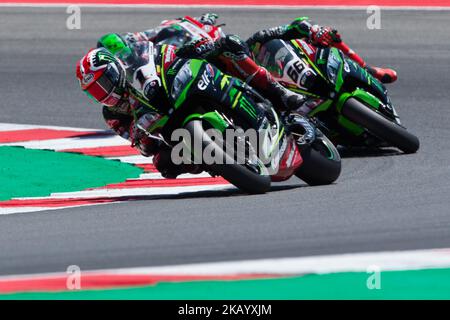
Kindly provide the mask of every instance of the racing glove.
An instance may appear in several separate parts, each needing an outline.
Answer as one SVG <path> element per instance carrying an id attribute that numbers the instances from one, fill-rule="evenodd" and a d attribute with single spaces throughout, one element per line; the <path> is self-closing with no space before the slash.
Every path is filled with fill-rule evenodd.
<path id="1" fill-rule="evenodd" d="M 203 171 L 201 165 L 189 164 L 182 164 L 176 165 L 172 160 L 171 153 L 171 149 L 164 145 L 162 145 L 160 149 L 156 152 L 153 158 L 153 163 L 155 167 L 161 174 L 164 178 L 171 179 L 175 179 L 178 175 L 186 173 L 197 174 L 201 173 Z"/>
<path id="2" fill-rule="evenodd" d="M 229 52 L 233 54 L 237 58 L 242 58 L 245 56 L 250 54 L 247 44 L 243 41 L 236 35 L 229 35 L 219 38 L 218 40 L 214 41 L 208 38 L 204 38 L 192 41 L 186 44 L 182 47 L 176 52 L 177 56 L 184 58 L 195 58 L 206 59 L 216 57 L 225 52 Z"/>
<path id="3" fill-rule="evenodd" d="M 262 30 L 254 34 L 249 38 L 246 41 L 247 45 L 252 49 L 255 44 L 259 43 L 263 44 L 264 43 L 274 39 L 281 38 L 282 38 L 286 30 L 285 31 L 286 28 L 282 26 L 278 26 L 280 27 L 269 28 L 269 29 Z"/>
<path id="4" fill-rule="evenodd" d="M 160 141 L 155 139 L 150 138 L 145 132 L 147 130 L 151 130 L 151 127 L 162 117 L 155 113 L 146 113 L 130 125 L 130 132 L 129 136 L 133 147 L 135 147 L 140 151 L 142 155 L 147 157 L 152 155 L 159 149 L 160 145 Z M 151 133 L 154 134 L 154 132 Z"/>
<path id="5" fill-rule="evenodd" d="M 180 48 L 176 51 L 176 55 L 181 58 L 200 59 L 204 59 L 214 54 L 217 49 L 215 44 L 212 40 L 205 38 L 200 38 L 202 39 L 195 40 L 187 43 Z"/>
<path id="6" fill-rule="evenodd" d="M 114 131 L 118 135 L 127 140 L 129 140 L 130 126 L 133 120 L 131 116 L 125 113 L 118 112 L 114 112 L 111 107 L 103 106 L 103 112 L 102 110 L 103 117 L 108 127 Z"/>
<path id="7" fill-rule="evenodd" d="M 329 27 L 324 27 L 317 25 L 313 25 L 310 30 L 309 39 L 312 44 L 321 47 L 329 47 L 335 44 L 342 42 L 341 37 L 337 30 Z"/>
<path id="8" fill-rule="evenodd" d="M 215 25 L 216 22 L 219 16 L 217 15 L 219 14 L 211 13 L 205 13 L 199 18 L 199 22 L 206 25 Z"/>

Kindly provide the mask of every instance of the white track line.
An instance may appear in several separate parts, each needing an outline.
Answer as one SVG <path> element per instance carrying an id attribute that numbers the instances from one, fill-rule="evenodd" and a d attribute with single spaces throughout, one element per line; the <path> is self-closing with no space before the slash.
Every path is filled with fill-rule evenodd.
<path id="1" fill-rule="evenodd" d="M 177 186 L 157 187 L 145 186 L 147 187 L 113 189 L 102 188 L 83 190 L 75 192 L 69 192 L 53 193 L 46 197 L 33 197 L 15 198 L 11 200 L 31 200 L 72 199 L 87 200 L 100 197 L 109 198 L 144 196 L 174 195 L 185 193 L 203 191 L 224 190 L 235 188 L 225 182 L 220 184 L 194 186 Z M 19 142 L 5 143 L 0 146 L 20 146 L 33 149 L 51 149 L 55 150 L 121 146 L 127 146 L 131 143 L 119 136 L 101 135 L 76 138 L 69 138 Z M 22 206 L 8 207 L 0 207 L 0 215 L 7 214 L 31 212 L 60 209 L 103 204 L 109 204 L 113 202 L 105 202 L 107 203 L 77 204 L 69 206 L 59 206 L 47 207 L 36 203 L 37 207 Z M 105 130 L 99 130 L 64 127 L 11 124 L 9 123 L 0 123 L 0 132 L 45 128 L 46 129 L 81 131 L 105 133 Z M 104 159 L 117 160 L 127 163 L 136 164 L 148 164 L 152 163 L 152 157 L 148 158 L 137 155 L 136 156 L 114 157 Z M 131 181 L 138 181 L 144 179 L 164 179 L 160 173 L 142 173 L 139 178 L 127 179 Z M 194 178 L 205 178 L 211 176 L 206 173 L 202 173 L 197 175 L 187 174 L 180 175 L 179 179 L 188 180 Z"/>
<path id="2" fill-rule="evenodd" d="M 189 186 L 179 186 L 157 187 L 126 188 L 122 189 L 95 189 L 76 192 L 53 193 L 50 197 L 53 199 L 70 198 L 85 198 L 108 197 L 148 196 L 169 195 L 173 195 L 190 192 L 222 190 L 235 188 L 229 184 L 222 183 L 224 184 Z"/>
<path id="3" fill-rule="evenodd" d="M 49 207 L 21 207 L 1 208 L 0 206 L 0 215 L 5 215 L 23 213 L 31 213 L 45 211 L 49 211 L 67 209 L 83 207 L 87 207 L 98 206 L 102 205 L 122 203 L 124 201 L 113 201 L 115 202 L 103 203 L 96 203 L 80 204 L 68 206 L 64 206 L 58 207 L 59 206 Z"/>
<path id="4" fill-rule="evenodd" d="M 167 180 L 158 172 L 155 172 L 151 173 L 145 173 L 140 175 L 139 178 L 132 178 L 126 180 L 128 181 L 134 181 L 146 179 L 165 180 Z M 206 172 L 201 172 L 203 173 L 195 174 L 191 174 L 187 173 L 179 175 L 176 180 L 184 179 L 203 178 L 211 178 L 211 175 Z"/>
<path id="5" fill-rule="evenodd" d="M 184 10 L 188 8 L 208 9 L 212 8 L 219 9 L 240 9 L 263 10 L 367 10 L 369 5 L 365 6 L 327 5 L 297 5 L 293 6 L 281 5 L 226 5 L 204 4 L 206 5 L 170 4 L 166 5 L 162 4 L 135 4 L 92 4 L 76 3 L 76 1 L 73 3 L 43 3 L 39 4 L 31 3 L 0 3 L 0 7 L 26 7 L 49 8 L 66 8 L 72 5 L 76 5 L 80 7 L 95 8 L 105 8 L 158 9 L 165 9 Z M 449 11 L 450 7 L 442 6 L 386 6 L 380 5 L 381 9 L 388 10 L 411 11 Z"/>
<path id="6" fill-rule="evenodd" d="M 136 164 L 151 164 L 152 162 L 153 157 L 146 157 L 139 155 L 132 155 L 134 156 L 129 156 L 111 157 L 107 157 L 104 159 L 114 160 L 118 160 L 125 163 Z"/>
<path id="7" fill-rule="evenodd" d="M 24 124 L 6 123 L 0 123 L 0 131 L 16 131 L 20 130 L 37 129 L 42 129 L 63 130 L 73 131 L 86 132 L 90 131 L 95 132 L 103 132 L 106 130 L 94 129 L 83 128 L 69 127 L 57 126 L 35 125 Z"/>
<path id="8" fill-rule="evenodd" d="M 286 275 L 290 276 L 308 274 L 324 274 L 344 272 L 374 272 L 375 268 L 381 272 L 386 271 L 415 270 L 441 268 L 450 268 L 450 249 L 429 249 L 427 250 L 393 251 L 358 253 L 335 255 L 329 255 L 289 258 L 282 258 L 204 263 L 189 264 L 165 266 L 93 270 L 82 270 L 83 275 L 95 274 L 114 275 L 140 275 L 157 276 L 161 275 L 170 276 L 219 276 L 264 274 L 271 275 Z M 0 280 L 16 279 L 15 280 L 68 276 L 64 271 L 60 273 L 52 273 L 6 276 L 0 277 Z"/>
<path id="9" fill-rule="evenodd" d="M 16 198 L 12 200 L 24 200 L 31 199 L 35 200 L 44 199 L 63 199 L 67 198 L 76 199 L 85 199 L 101 197 L 112 198 L 117 197 L 150 196 L 180 195 L 185 193 L 207 191 L 224 191 L 236 189 L 236 188 L 228 184 L 221 184 L 219 185 L 185 186 L 177 187 L 162 187 L 140 188 L 118 189 L 108 189 L 87 191 L 68 193 L 53 193 L 50 197 L 42 198 Z M 0 207 L 0 215 L 5 215 L 12 214 L 54 210 L 87 206 L 99 205 L 116 204 L 123 201 L 113 201 L 115 202 L 95 203 L 81 204 L 68 206 L 44 207 Z"/>
<path id="10" fill-rule="evenodd" d="M 450 268 L 450 249 L 439 249 L 437 250 L 427 250 L 395 251 L 331 255 L 291 258 L 247 260 L 232 262 L 204 263 L 173 266 L 124 269 L 115 270 L 115 272 L 124 274 L 128 273 L 133 274 L 155 274 L 168 275 L 172 274 L 181 275 L 212 275 L 217 274 L 221 275 L 244 274 L 302 274 L 315 273 L 320 274 L 342 272 L 367 272 L 369 267 L 377 267 L 383 271 L 392 270 L 411 270 L 429 268 Z"/>
<path id="11" fill-rule="evenodd" d="M 68 207 L 67 206 L 63 207 L 18 207 L 4 208 L 0 207 L 0 215 L 5 215 L 21 213 L 32 213 L 44 211 L 48 211 L 59 210 L 67 208 L 74 208 L 87 206 L 104 205 L 109 203 L 94 203 L 96 204 L 91 204 L 75 205 Z M 113 203 L 119 203 L 119 201 L 115 202 Z"/>

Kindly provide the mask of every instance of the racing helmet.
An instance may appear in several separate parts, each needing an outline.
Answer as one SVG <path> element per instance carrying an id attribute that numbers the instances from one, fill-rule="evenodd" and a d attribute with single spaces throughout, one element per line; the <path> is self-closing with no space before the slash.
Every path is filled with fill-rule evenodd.
<path id="1" fill-rule="evenodd" d="M 113 55 L 105 48 L 99 48 L 95 49 L 92 49 L 77 63 L 76 74 L 82 90 L 90 97 L 103 105 L 110 107 L 118 105 L 125 93 L 126 81 L 126 72 L 122 62 Z"/>

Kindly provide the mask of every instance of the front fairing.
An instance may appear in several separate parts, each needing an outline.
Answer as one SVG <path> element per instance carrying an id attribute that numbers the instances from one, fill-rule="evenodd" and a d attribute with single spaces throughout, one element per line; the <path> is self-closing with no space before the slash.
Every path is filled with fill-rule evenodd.
<path id="1" fill-rule="evenodd" d="M 179 108 L 185 102 L 193 95 L 197 93 L 197 88 L 195 85 L 199 81 L 198 77 L 200 72 L 203 68 L 205 63 L 200 60 L 176 58 L 169 67 L 167 67 L 163 70 L 164 74 L 164 84 L 168 97 L 175 109 Z"/>
<path id="2" fill-rule="evenodd" d="M 259 105 L 252 93 L 252 89 L 240 80 L 224 74 L 214 66 L 203 60 L 177 58 L 164 72 L 167 94 L 172 102 L 173 108 L 169 113 L 170 117 L 164 132 L 167 136 L 171 128 L 177 128 L 189 121 L 198 118 L 209 122 L 213 127 L 222 131 L 229 125 L 244 128 L 244 130 L 251 128 L 259 130 L 266 135 L 260 137 L 265 141 L 261 145 L 262 155 L 268 159 L 267 168 L 276 172 L 281 159 L 283 171 L 276 178 L 282 180 L 288 178 L 301 163 L 301 157 L 294 143 L 287 140 L 283 125 L 274 110 L 270 109 L 272 113 L 271 120 L 267 117 L 268 109 Z"/>
<path id="3" fill-rule="evenodd" d="M 301 73 L 306 67 L 299 57 L 296 54 L 283 40 L 272 40 L 262 45 L 255 57 L 256 62 L 264 67 L 273 75 L 275 79 L 286 84 L 301 86 L 299 82 Z"/>
<path id="4" fill-rule="evenodd" d="M 208 110 L 223 110 L 235 113 L 237 117 L 248 123 L 252 127 L 257 129 L 260 117 L 263 117 L 263 112 L 260 108 L 256 107 L 256 103 L 252 97 L 244 91 L 253 90 L 240 80 L 224 74 L 214 66 L 203 60 L 191 59 L 190 60 L 177 58 L 164 72 L 164 81 L 167 92 L 172 105 L 172 112 L 176 112 L 180 114 L 187 114 L 197 107 L 201 107 Z"/>

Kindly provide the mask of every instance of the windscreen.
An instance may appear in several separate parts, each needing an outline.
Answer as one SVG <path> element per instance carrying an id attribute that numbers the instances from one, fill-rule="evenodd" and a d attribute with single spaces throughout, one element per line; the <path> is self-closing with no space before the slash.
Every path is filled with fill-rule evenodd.
<path id="1" fill-rule="evenodd" d="M 274 77 L 279 78 L 283 78 L 283 71 L 285 67 L 294 57 L 286 45 L 282 40 L 271 40 L 263 45 L 257 53 L 255 54 L 257 63 L 265 67 Z"/>

